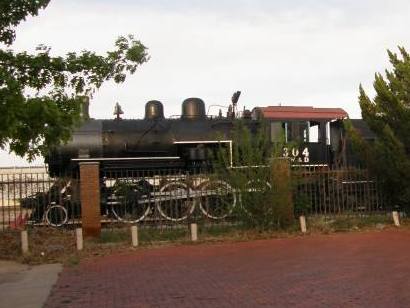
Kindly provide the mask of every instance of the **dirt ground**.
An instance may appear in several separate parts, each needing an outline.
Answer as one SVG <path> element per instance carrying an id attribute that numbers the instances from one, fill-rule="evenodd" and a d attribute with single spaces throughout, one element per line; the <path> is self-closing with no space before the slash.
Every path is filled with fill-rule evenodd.
<path id="1" fill-rule="evenodd" d="M 134 252 L 113 255 L 84 260 L 78 265 L 64 268 L 44 307 L 247 307 L 264 306 L 273 307 L 410 307 L 410 230 L 392 230 L 343 233 L 231 243 L 207 244 L 138 249 Z"/>

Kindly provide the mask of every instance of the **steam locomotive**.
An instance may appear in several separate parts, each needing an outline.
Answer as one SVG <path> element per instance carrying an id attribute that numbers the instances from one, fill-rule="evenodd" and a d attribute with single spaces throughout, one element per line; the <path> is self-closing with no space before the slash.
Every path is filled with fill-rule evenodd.
<path id="1" fill-rule="evenodd" d="M 240 95 L 239 91 L 234 94 L 225 116 L 220 109 L 218 116 L 207 116 L 204 101 L 198 98 L 188 98 L 182 102 L 182 115 L 178 118 L 164 118 L 164 106 L 160 101 L 152 100 L 145 104 L 145 119 L 128 120 L 121 118 L 122 111 L 118 103 L 115 108 L 115 119 L 107 120 L 91 119 L 88 114 L 88 101 L 83 104 L 83 125 L 74 131 L 71 141 L 52 150 L 46 158 L 50 176 L 60 178 L 77 171 L 80 162 L 99 162 L 101 174 L 102 214 L 109 212 L 119 221 L 138 222 L 147 218 L 153 211 L 157 211 L 164 220 L 176 222 L 186 219 L 198 207 L 203 215 L 211 219 L 225 218 L 230 214 L 240 198 L 234 188 L 224 180 L 215 181 L 200 175 L 201 170 L 207 170 L 211 164 L 213 153 L 223 145 L 230 155 L 230 168 L 237 168 L 232 160 L 233 130 L 236 121 L 242 120 L 252 133 L 256 131 L 262 119 L 267 124 L 268 134 L 271 142 L 285 141 L 282 155 L 289 158 L 295 164 L 306 166 L 324 166 L 332 168 L 352 163 L 356 158 L 350 149 L 342 123 L 349 116 L 342 108 L 325 108 L 280 106 L 256 107 L 252 110 L 237 111 L 237 103 Z M 80 207 L 74 196 L 77 185 L 73 179 L 69 179 L 52 188 L 47 196 L 42 196 L 42 202 L 36 213 L 38 218 L 53 226 L 63 226 L 71 216 L 79 216 Z M 149 171 L 131 178 L 125 176 L 110 177 L 117 170 Z M 171 176 L 175 170 L 192 171 L 198 175 L 189 181 L 184 175 Z M 352 124 L 364 128 L 363 121 L 354 120 Z M 39 200 L 25 200 L 26 204 L 35 203 Z"/>
<path id="2" fill-rule="evenodd" d="M 152 169 L 179 168 L 187 170 L 206 166 L 210 161 L 210 153 L 223 144 L 232 155 L 232 131 L 236 120 L 242 119 L 251 131 L 255 131 L 258 121 L 263 118 L 268 124 L 271 142 L 277 142 L 284 133 L 286 142 L 298 141 L 298 145 L 284 148 L 283 156 L 288 157 L 294 162 L 306 164 L 325 164 L 332 166 L 346 163 L 345 140 L 342 122 L 348 115 L 342 108 L 288 107 L 276 106 L 255 108 L 238 112 L 236 107 L 240 92 L 235 92 L 225 117 L 220 110 L 219 116 L 208 117 L 206 113 L 204 101 L 198 98 L 187 98 L 182 104 L 182 115 L 178 118 L 165 118 L 162 102 L 153 100 L 145 104 L 145 119 L 127 120 L 121 118 L 121 107 L 116 105 L 116 118 L 111 120 L 90 119 L 88 115 L 88 103 L 84 104 L 84 124 L 74 132 L 70 142 L 55 149 L 45 158 L 51 176 L 60 176 L 75 168 L 79 162 L 96 161 L 103 168 L 134 168 Z"/>

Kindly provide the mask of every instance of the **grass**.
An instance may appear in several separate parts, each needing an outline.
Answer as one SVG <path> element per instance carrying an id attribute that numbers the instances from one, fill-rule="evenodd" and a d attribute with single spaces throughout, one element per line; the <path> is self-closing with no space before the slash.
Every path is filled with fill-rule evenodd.
<path id="1" fill-rule="evenodd" d="M 151 245 L 160 242 L 188 241 L 190 238 L 188 227 L 182 227 L 174 228 L 169 228 L 140 228 L 138 232 L 139 242 L 143 245 Z"/>
<path id="2" fill-rule="evenodd" d="M 108 243 L 116 243 L 127 242 L 131 241 L 131 238 L 129 230 L 122 228 L 118 228 L 114 229 L 103 229 L 101 233 L 100 240 L 99 238 L 98 242 L 103 244 Z"/>
<path id="3" fill-rule="evenodd" d="M 345 215 L 321 216 L 311 216 L 307 218 L 308 229 L 310 233 L 325 233 L 344 232 L 364 230 L 373 229 L 383 229 L 392 226 L 392 219 L 389 215 L 385 214 L 362 215 L 352 214 L 343 214 Z"/>
<path id="4" fill-rule="evenodd" d="M 13 260 L 30 264 L 36 264 L 62 262 L 65 256 L 70 256 L 73 251 L 75 251 L 75 238 L 73 230 L 59 230 L 51 228 L 40 228 L 30 229 L 28 230 L 29 242 L 29 253 L 23 256 L 21 252 L 20 231 L 16 230 L 9 230 L 0 232 L 0 259 Z"/>
<path id="5" fill-rule="evenodd" d="M 0 259 L 13 260 L 29 264 L 53 263 L 58 262 L 71 266 L 75 266 L 80 263 L 82 259 L 122 252 L 129 252 L 135 250 L 131 245 L 131 236 L 129 227 L 110 227 L 102 230 L 101 237 L 97 240 L 86 239 L 84 243 L 84 250 L 80 252 L 76 250 L 74 230 L 63 230 L 39 227 L 28 230 L 29 234 L 29 254 L 22 256 L 20 245 L 20 231 L 12 230 L 0 232 Z M 330 234 L 328 233 L 394 228 L 391 215 L 358 215 L 354 213 L 347 215 L 321 216 L 307 216 L 307 222 L 308 234 Z M 198 243 L 229 241 L 240 241 L 297 236 L 301 235 L 298 222 L 297 220 L 285 230 L 260 231 L 235 224 L 198 224 Z M 140 247 L 149 247 L 161 245 L 191 244 L 188 225 L 183 226 L 171 226 L 162 228 L 146 227 L 140 227 L 138 232 Z M 410 218 L 401 218 L 402 229 L 410 227 Z"/>
<path id="6" fill-rule="evenodd" d="M 214 224 L 207 227 L 203 225 L 199 225 L 199 236 L 202 237 L 224 237 L 228 234 L 237 233 L 242 231 L 246 229 L 243 226 L 239 225 L 234 225 Z"/>
<path id="7" fill-rule="evenodd" d="M 70 255 L 66 260 L 65 264 L 68 266 L 72 267 L 78 265 L 80 262 L 80 257 L 76 254 L 72 254 L 74 255 Z"/>

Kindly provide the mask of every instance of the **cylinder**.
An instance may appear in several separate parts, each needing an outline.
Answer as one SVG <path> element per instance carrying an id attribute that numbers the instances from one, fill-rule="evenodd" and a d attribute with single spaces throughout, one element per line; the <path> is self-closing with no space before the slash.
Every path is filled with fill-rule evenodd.
<path id="1" fill-rule="evenodd" d="M 90 119 L 89 112 L 89 97 L 85 96 L 83 96 L 79 99 L 81 99 L 81 113 L 80 115 L 83 120 L 88 120 Z"/>
<path id="2" fill-rule="evenodd" d="M 395 226 L 399 227 L 400 225 L 399 215 L 397 211 L 393 211 L 392 213 L 394 224 Z"/>
<path id="3" fill-rule="evenodd" d="M 145 119 L 148 120 L 153 120 L 162 119 L 164 118 L 164 114 L 163 105 L 160 101 L 154 100 L 150 100 L 152 101 L 148 101 L 145 106 Z"/>
<path id="4" fill-rule="evenodd" d="M 303 215 L 302 214 L 299 218 L 300 225 L 301 231 L 302 233 L 306 233 L 307 232 L 306 223 L 306 217 Z"/>
<path id="5" fill-rule="evenodd" d="M 185 119 L 202 119 L 206 118 L 205 105 L 204 101 L 199 98 L 189 98 L 185 100 L 184 100 L 182 104 L 182 118 Z"/>
<path id="6" fill-rule="evenodd" d="M 138 229 L 136 225 L 132 226 L 131 227 L 131 233 L 132 245 L 133 247 L 137 247 L 138 245 Z"/>
<path id="7" fill-rule="evenodd" d="M 81 251 L 82 249 L 83 251 L 83 237 L 82 228 L 76 228 L 75 232 L 76 234 L 76 244 L 77 250 Z"/>
<path id="8" fill-rule="evenodd" d="M 197 241 L 198 239 L 197 230 L 198 232 L 197 224 L 193 223 L 191 224 L 190 225 L 191 241 Z"/>
<path id="9" fill-rule="evenodd" d="M 21 246 L 22 252 L 24 255 L 28 254 L 29 250 L 28 239 L 28 234 L 27 230 L 23 230 L 22 232 L 21 230 Z"/>

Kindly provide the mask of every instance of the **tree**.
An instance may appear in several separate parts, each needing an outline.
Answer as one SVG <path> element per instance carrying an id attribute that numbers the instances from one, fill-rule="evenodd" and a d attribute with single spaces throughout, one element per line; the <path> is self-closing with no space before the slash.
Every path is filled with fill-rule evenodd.
<path id="1" fill-rule="evenodd" d="M 9 48 L 15 40 L 15 27 L 28 16 L 36 16 L 39 10 L 43 9 L 49 4 L 50 0 L 1 0 L 0 5 L 0 41 L 6 48 L 0 48 L 0 147 L 4 148 L 8 145 L 10 150 L 21 156 L 27 155 L 30 160 L 38 155 L 47 153 L 50 148 L 69 139 L 72 131 L 80 122 L 81 104 L 85 96 L 90 97 L 101 86 L 104 81 L 113 80 L 117 83 L 124 82 L 127 74 L 132 74 L 136 71 L 137 67 L 148 60 L 147 48 L 131 35 L 118 38 L 115 43 L 115 49 L 102 56 L 90 51 L 71 52 L 63 57 L 55 57 L 50 54 L 51 48 L 43 45 L 38 46 L 34 55 L 26 52 L 15 52 Z"/>
<path id="2" fill-rule="evenodd" d="M 262 120 L 252 125 L 248 121 L 237 119 L 234 124 L 232 135 L 233 145 L 232 150 L 233 168 L 231 168 L 229 160 L 230 156 L 229 149 L 221 148 L 214 163 L 215 178 L 214 183 L 227 182 L 237 194 L 237 203 L 233 211 L 239 221 L 247 227 L 263 230 L 286 227 L 293 222 L 293 204 L 291 198 L 292 190 L 290 178 L 286 173 L 290 172 L 288 162 L 282 156 L 284 145 L 283 141 L 272 143 L 269 137 L 268 123 Z M 217 204 L 219 208 L 226 206 L 225 212 L 229 214 L 230 199 L 225 197 L 227 202 L 222 201 Z M 220 196 L 229 195 L 223 185 L 219 188 L 222 192 Z M 212 190 L 218 190 L 215 186 Z"/>
<path id="3" fill-rule="evenodd" d="M 399 47 L 400 54 L 398 54 L 388 51 L 388 55 L 393 68 L 391 71 L 385 70 L 385 77 L 379 73 L 375 74 L 374 88 L 376 92 L 375 98 L 370 99 L 361 85 L 359 100 L 363 119 L 377 136 L 377 140 L 373 143 L 366 143 L 354 134 L 354 140 L 358 143 L 361 150 L 365 155 L 369 168 L 377 173 L 383 182 L 384 190 L 391 201 L 393 205 L 399 205 L 405 209 L 410 209 L 410 56 L 403 47 Z"/>

